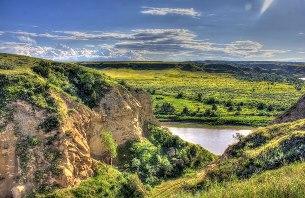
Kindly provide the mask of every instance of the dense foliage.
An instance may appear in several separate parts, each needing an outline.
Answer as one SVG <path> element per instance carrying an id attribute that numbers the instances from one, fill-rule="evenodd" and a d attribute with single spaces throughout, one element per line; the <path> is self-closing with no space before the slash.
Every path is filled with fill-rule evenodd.
<path id="1" fill-rule="evenodd" d="M 32 198 L 60 198 L 64 197 L 77 198 L 94 198 L 99 197 L 122 198 L 128 197 L 139 198 L 144 197 L 146 193 L 145 189 L 136 175 L 133 175 L 119 172 L 119 171 L 111 166 L 101 164 L 96 173 L 94 177 L 88 179 L 83 181 L 77 186 L 73 188 L 69 188 L 55 191 L 45 194 L 33 194 L 27 197 Z"/>
<path id="2" fill-rule="evenodd" d="M 214 158 L 213 154 L 210 153 L 197 145 L 190 144 L 180 139 L 179 137 L 171 135 L 167 130 L 150 124 L 148 131 L 148 136 L 146 140 L 134 141 L 128 143 L 120 149 L 119 162 L 122 169 L 132 172 L 137 173 L 142 181 L 148 185 L 153 186 L 164 180 L 180 176 L 189 169 L 194 170 L 205 166 L 211 162 Z"/>
<path id="3" fill-rule="evenodd" d="M 64 91 L 74 96 L 79 98 L 87 105 L 92 108 L 98 105 L 98 103 L 108 89 L 109 85 L 104 79 L 101 75 L 89 70 L 73 64 L 64 64 L 45 61 L 41 61 L 39 64 L 33 67 L 33 71 L 43 77 L 48 79 L 48 83 L 52 84 L 59 87 Z"/>

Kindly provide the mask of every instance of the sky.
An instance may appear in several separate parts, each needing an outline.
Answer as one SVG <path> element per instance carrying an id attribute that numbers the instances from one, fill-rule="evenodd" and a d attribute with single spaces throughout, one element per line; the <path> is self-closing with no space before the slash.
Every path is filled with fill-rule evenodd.
<path id="1" fill-rule="evenodd" d="M 147 60 L 180 61 L 215 60 L 254 60 L 293 61 L 298 62 L 305 61 L 305 0 L 85 0 L 0 0 L 0 52 L 11 53 L 62 61 L 80 61 Z"/>

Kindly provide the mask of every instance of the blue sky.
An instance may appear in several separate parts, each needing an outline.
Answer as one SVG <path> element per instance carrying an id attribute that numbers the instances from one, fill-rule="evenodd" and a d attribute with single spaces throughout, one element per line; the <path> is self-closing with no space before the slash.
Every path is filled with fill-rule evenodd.
<path id="1" fill-rule="evenodd" d="M 291 61 L 305 61 L 305 0 L 111 0 L 51 0 L 0 0 L 0 52 L 13 53 L 64 61 L 89 60 L 166 60 L 174 61 L 214 59 L 221 60 L 268 60 Z"/>

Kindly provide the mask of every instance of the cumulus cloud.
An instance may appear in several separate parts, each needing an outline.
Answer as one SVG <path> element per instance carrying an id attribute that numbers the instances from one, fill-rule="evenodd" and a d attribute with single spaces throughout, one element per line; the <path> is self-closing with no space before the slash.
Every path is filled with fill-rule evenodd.
<path id="1" fill-rule="evenodd" d="M 186 29 L 135 29 L 127 32 L 104 32 L 94 31 L 90 32 L 70 31 L 62 31 L 41 33 L 21 32 L 12 32 L 6 33 L 16 35 L 19 41 L 15 43 L 2 43 L 0 50 L 2 52 L 14 53 L 59 60 L 91 60 L 95 59 L 106 60 L 196 60 L 201 60 L 207 57 L 224 58 L 244 59 L 248 58 L 267 59 L 286 52 L 282 50 L 265 49 L 264 45 L 258 42 L 248 40 L 242 41 L 235 41 L 228 43 L 214 43 L 199 39 L 195 33 Z M 38 38 L 43 38 L 53 41 L 47 43 L 54 43 L 50 46 L 43 46 L 37 45 L 34 41 Z"/>
<path id="2" fill-rule="evenodd" d="M 167 8 L 149 7 L 141 7 L 144 9 L 140 12 L 143 14 L 150 15 L 160 16 L 171 15 L 179 15 L 186 16 L 197 17 L 201 16 L 201 13 L 197 11 L 194 10 L 194 8 Z"/>
<path id="3" fill-rule="evenodd" d="M 46 58 L 56 60 L 79 60 L 97 58 L 98 56 L 95 50 L 92 50 L 84 48 L 78 48 L 74 49 L 64 45 L 56 46 L 58 47 L 39 46 L 34 44 L 28 43 L 8 42 L 4 42 L 6 43 L 1 43 L 0 50 L 0 51 L 8 53 L 18 54 L 23 55 L 35 57 Z"/>

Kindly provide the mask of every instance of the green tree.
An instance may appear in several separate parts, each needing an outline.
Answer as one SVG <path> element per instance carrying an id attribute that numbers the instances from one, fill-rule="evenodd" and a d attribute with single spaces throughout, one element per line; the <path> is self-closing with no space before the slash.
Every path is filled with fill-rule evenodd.
<path id="1" fill-rule="evenodd" d="M 196 100 L 201 102 L 203 99 L 203 94 L 202 93 L 198 93 L 196 99 Z"/>
<path id="2" fill-rule="evenodd" d="M 110 157 L 110 163 L 112 166 L 112 160 L 117 157 L 117 150 L 118 146 L 116 142 L 113 138 L 113 136 L 111 132 L 107 131 L 103 131 L 101 134 L 101 140 L 103 145 L 105 145 L 107 152 L 107 153 Z"/>
<path id="3" fill-rule="evenodd" d="M 179 92 L 176 97 L 178 99 L 179 99 L 183 98 L 184 94 L 181 92 Z"/>
<path id="4" fill-rule="evenodd" d="M 186 107 L 184 107 L 181 113 L 181 115 L 183 115 L 187 116 L 191 114 L 190 110 Z"/>
<path id="5" fill-rule="evenodd" d="M 213 104 L 212 106 L 212 110 L 215 111 L 217 111 L 218 108 L 216 104 Z"/>
<path id="6" fill-rule="evenodd" d="M 157 113 L 163 114 L 170 115 L 174 114 L 176 110 L 175 109 L 175 108 L 172 104 L 168 103 L 163 103 L 157 111 Z"/>

